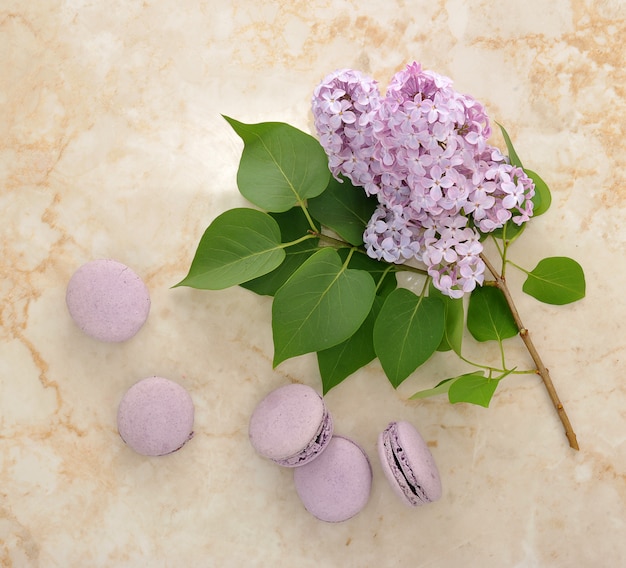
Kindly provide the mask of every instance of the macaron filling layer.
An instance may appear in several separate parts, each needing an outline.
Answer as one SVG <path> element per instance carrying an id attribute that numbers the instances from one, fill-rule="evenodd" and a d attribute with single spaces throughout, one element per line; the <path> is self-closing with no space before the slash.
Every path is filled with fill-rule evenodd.
<path id="1" fill-rule="evenodd" d="M 383 446 L 386 458 L 396 481 L 408 501 L 415 506 L 427 503 L 431 501 L 415 476 L 403 450 L 398 441 L 396 425 L 395 423 L 389 426 L 382 434 Z"/>
<path id="2" fill-rule="evenodd" d="M 279 465 L 292 468 L 306 464 L 321 454 L 332 437 L 333 431 L 333 420 L 322 396 L 312 388 L 306 385 L 296 383 L 283 386 L 271 391 L 255 408 L 250 419 L 248 431 L 251 444 L 260 455 L 272 460 Z"/>
<path id="3" fill-rule="evenodd" d="M 318 430 L 315 436 L 306 448 L 291 456 L 285 458 L 273 460 L 279 465 L 287 467 L 295 467 L 306 464 L 317 456 L 321 452 L 325 449 L 329 441 L 333 434 L 333 425 L 332 416 L 324 405 L 324 414 Z"/>

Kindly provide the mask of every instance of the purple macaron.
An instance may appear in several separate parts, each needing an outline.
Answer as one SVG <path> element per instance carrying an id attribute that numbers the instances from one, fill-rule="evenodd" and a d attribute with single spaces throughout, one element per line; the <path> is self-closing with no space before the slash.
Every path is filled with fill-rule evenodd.
<path id="1" fill-rule="evenodd" d="M 133 385 L 126 393 L 119 404 L 117 418 L 118 431 L 123 441 L 134 450 L 140 454 L 148 456 L 159 456 L 171 453 L 179 449 L 193 436 L 194 406 L 190 395 L 181 385 L 165 378 L 155 376 L 144 379 Z"/>
<path id="2" fill-rule="evenodd" d="M 149 314 L 151 302 L 148 289 L 140 277 L 131 269 L 118 261 L 110 259 L 99 259 L 84 264 L 74 273 L 69 282 L 66 293 L 66 302 L 71 317 L 82 331 L 93 338 L 106 342 L 123 342 L 134 336 L 144 324 Z"/>
<path id="3" fill-rule="evenodd" d="M 291 467 L 301 466 L 315 459 L 325 448 L 331 439 L 333 431 L 333 420 L 321 396 L 311 387 L 300 384 L 291 384 L 279 388 L 268 394 L 256 407 L 251 417 L 249 425 L 249 437 L 252 445 L 259 454 L 282 466 Z"/>
<path id="4" fill-rule="evenodd" d="M 356 515 L 365 507 L 370 497 L 372 481 L 372 472 L 369 460 L 364 451 L 353 441 L 341 436 L 333 436 L 327 447 L 321 455 L 309 463 L 294 470 L 294 480 L 296 491 L 307 511 L 320 520 L 328 522 L 342 522 Z"/>
<path id="5" fill-rule="evenodd" d="M 378 444 L 378 451 L 383 470 L 390 484 L 399 497 L 408 505 L 417 506 L 438 500 L 441 496 L 442 490 L 439 473 L 433 457 L 426 443 L 415 427 L 409 422 L 402 421 L 390 423 L 386 429 L 379 435 Z"/>

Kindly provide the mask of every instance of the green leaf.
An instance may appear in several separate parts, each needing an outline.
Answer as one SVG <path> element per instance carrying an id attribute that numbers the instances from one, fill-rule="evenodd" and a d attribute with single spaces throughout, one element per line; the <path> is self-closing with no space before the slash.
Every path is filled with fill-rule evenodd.
<path id="1" fill-rule="evenodd" d="M 202 236 L 188 274 L 177 286 L 187 286 L 195 288 L 217 290 L 236 285 L 274 270 L 285 259 L 285 253 L 281 244 L 279 227 L 275 220 L 266 213 L 248 208 L 236 208 L 224 212 L 213 221 Z"/>
<path id="2" fill-rule="evenodd" d="M 396 388 L 418 367 L 422 364 L 435 352 L 443 337 L 445 316 L 443 303 L 435 298 L 419 297 L 407 289 L 398 288 L 388 295 L 375 324 L 373 337 L 376 353 L 391 384 Z"/>
<path id="3" fill-rule="evenodd" d="M 342 262 L 337 252 L 330 248 L 322 248 L 303 263 L 275 294 L 272 310 L 272 325 L 275 351 L 274 356 L 274 366 L 291 357 L 310 352 L 324 350 L 345 341 L 358 330 L 370 311 L 375 295 L 375 285 L 373 279 L 367 272 L 350 269 Z"/>
<path id="4" fill-rule="evenodd" d="M 525 168 L 525 172 L 535 185 L 535 194 L 532 199 L 533 203 L 533 216 L 536 217 L 546 212 L 549 208 L 551 204 L 551 193 L 546 183 L 538 174 L 531 170 Z"/>
<path id="5" fill-rule="evenodd" d="M 501 124 L 497 123 L 502 133 L 504 140 L 506 144 L 510 161 L 511 164 L 523 168 L 522 163 L 518 155 L 513 146 L 512 142 L 508 133 L 505 129 Z"/>
<path id="6" fill-rule="evenodd" d="M 458 378 L 456 377 L 443 380 L 434 387 L 432 388 L 419 391 L 410 397 L 410 399 L 422 399 L 427 398 L 448 392 L 453 382 Z"/>
<path id="7" fill-rule="evenodd" d="M 373 330 L 376 319 L 384 301 L 378 295 L 374 300 L 371 310 L 361 327 L 347 340 L 335 346 L 317 353 L 318 363 L 323 386 L 324 395 L 349 376 L 376 358 L 373 340 Z"/>
<path id="8" fill-rule="evenodd" d="M 349 259 L 347 268 L 367 271 L 372 277 L 377 286 L 376 295 L 370 312 L 361 327 L 349 338 L 337 346 L 318 352 L 318 364 L 325 393 L 356 371 L 376 358 L 376 354 L 373 344 L 373 331 L 374 323 L 385 299 L 397 286 L 397 279 L 394 272 L 388 270 L 389 265 L 375 260 L 362 253 L 354 253 Z M 342 262 L 346 261 L 351 251 L 348 247 L 337 250 Z"/>
<path id="9" fill-rule="evenodd" d="M 267 122 L 256 124 L 244 124 L 224 115 L 224 117 L 244 142 L 244 148 L 238 170 L 237 181 L 241 194 L 252 203 L 265 210 L 273 212 L 285 212 L 297 204 L 303 204 L 306 199 L 314 197 L 322 193 L 328 184 L 330 176 L 327 156 L 318 141 L 311 136 L 287 124 L 278 122 Z"/>
<path id="10" fill-rule="evenodd" d="M 319 250 L 319 239 L 313 238 L 285 248 L 286 255 L 284 261 L 274 270 L 264 275 L 241 284 L 241 286 L 258 294 L 273 296 L 276 292 L 304 261 Z M 295 207 L 287 212 L 270 214 L 278 223 L 282 237 L 283 243 L 294 241 L 307 234 L 310 227 L 307 219 L 300 207 Z"/>
<path id="11" fill-rule="evenodd" d="M 517 335 L 518 329 L 512 314 L 501 290 L 492 286 L 484 286 L 476 288 L 471 294 L 468 307 L 467 328 L 477 341 L 502 340 Z"/>
<path id="12" fill-rule="evenodd" d="M 362 252 L 356 251 L 350 258 L 348 266 L 349 268 L 367 271 L 372 277 L 377 287 L 376 294 L 384 298 L 392 291 L 397 288 L 397 280 L 395 272 L 389 269 L 390 265 L 384 262 L 381 262 L 371 258 Z M 338 250 L 342 262 L 346 260 L 351 250 L 350 248 L 342 248 Z"/>
<path id="13" fill-rule="evenodd" d="M 459 376 L 451 385 L 448 392 L 448 398 L 451 403 L 466 402 L 486 407 L 488 407 L 495 391 L 499 383 L 500 379 L 488 378 L 484 376 L 484 372 L 476 372 Z"/>
<path id="14" fill-rule="evenodd" d="M 585 296 L 586 284 L 583 270 L 579 263 L 569 257 L 550 257 L 541 260 L 535 268 L 531 271 L 523 285 L 522 290 L 526 293 L 545 303 L 557 305 L 564 305 L 581 299 Z"/>
<path id="15" fill-rule="evenodd" d="M 333 230 L 342 238 L 353 245 L 358 246 L 363 244 L 363 233 L 378 203 L 377 199 L 368 197 L 362 188 L 355 187 L 349 180 L 344 178 L 342 183 L 332 176 L 326 190 L 320 195 L 308 201 L 308 208 L 312 215 L 323 225 Z"/>
<path id="16" fill-rule="evenodd" d="M 440 292 L 431 282 L 429 289 L 429 297 L 437 298 L 443 302 L 444 307 L 445 321 L 444 334 L 441 342 L 437 350 L 443 352 L 452 350 L 459 355 L 461 354 L 462 342 L 464 327 L 464 308 L 462 299 L 454 299 Z"/>

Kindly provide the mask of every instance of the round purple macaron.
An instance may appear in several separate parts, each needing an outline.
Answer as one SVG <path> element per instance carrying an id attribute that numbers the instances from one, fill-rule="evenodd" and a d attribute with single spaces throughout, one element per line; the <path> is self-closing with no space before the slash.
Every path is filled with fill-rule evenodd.
<path id="1" fill-rule="evenodd" d="M 69 282 L 66 293 L 66 301 L 69 312 L 73 320 L 84 333 L 98 340 L 108 342 L 123 342 L 133 337 L 144 324 L 149 314 L 151 302 L 148 289 L 140 277 L 131 269 L 118 261 L 110 259 L 99 259 L 84 264 L 74 273 Z"/>
<path id="2" fill-rule="evenodd" d="M 134 450 L 140 454 L 148 456 L 157 456 L 169 454 L 179 449 L 193 436 L 194 406 L 190 395 L 181 385 L 168 379 L 154 376 L 142 380 L 132 386 L 126 393 L 119 404 L 117 418 L 118 431 L 123 441 Z"/>
<path id="3" fill-rule="evenodd" d="M 390 484 L 399 497 L 408 505 L 416 506 L 435 501 L 441 497 L 442 491 L 439 473 L 433 457 L 427 445 L 415 427 L 409 422 L 402 421 L 390 423 L 386 429 L 379 435 L 378 444 L 378 451 L 383 470 Z"/>
<path id="4" fill-rule="evenodd" d="M 311 387 L 300 384 L 291 384 L 279 388 L 268 394 L 257 406 L 253 412 L 249 425 L 249 437 L 252 445 L 259 454 L 282 466 L 291 467 L 301 466 L 316 458 L 325 448 L 331 439 L 333 431 L 333 420 L 321 396 Z"/>
<path id="5" fill-rule="evenodd" d="M 353 441 L 341 436 L 333 436 L 327 447 L 320 456 L 308 464 L 293 471 L 296 491 L 307 511 L 320 520 L 328 522 L 342 522 L 356 515 L 366 506 L 370 496 L 372 481 L 372 472 L 369 460 L 364 451 Z"/>

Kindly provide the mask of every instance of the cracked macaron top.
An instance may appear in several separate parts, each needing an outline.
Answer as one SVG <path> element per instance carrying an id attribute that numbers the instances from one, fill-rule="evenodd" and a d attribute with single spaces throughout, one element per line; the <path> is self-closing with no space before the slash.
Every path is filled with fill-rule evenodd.
<path id="1" fill-rule="evenodd" d="M 113 259 L 98 259 L 86 263 L 76 270 L 70 279 L 66 292 L 66 302 L 71 318 L 84 333 L 98 340 L 106 342 L 123 342 L 133 337 L 143 326 L 149 314 L 151 302 L 149 292 L 143 280 L 129 267 Z"/>
<path id="2" fill-rule="evenodd" d="M 300 384 L 291 384 L 279 388 L 269 393 L 257 406 L 253 412 L 249 425 L 249 437 L 252 445 L 259 454 L 284 467 L 297 467 L 305 464 L 316 458 L 326 447 L 333 435 L 333 420 L 321 396 L 311 387 Z"/>
<path id="3" fill-rule="evenodd" d="M 433 457 L 426 443 L 415 427 L 410 422 L 401 421 L 390 423 L 384 431 L 379 435 L 378 444 L 378 452 L 384 473 L 395 492 L 404 502 L 412 506 L 417 506 L 438 500 L 441 496 L 442 490 L 440 476 Z"/>
<path id="4" fill-rule="evenodd" d="M 119 404 L 117 418 L 118 431 L 123 441 L 137 453 L 148 456 L 160 456 L 176 452 L 193 437 L 194 411 L 194 404 L 188 391 L 178 383 L 162 377 L 153 376 L 139 381 L 129 388 Z"/>

